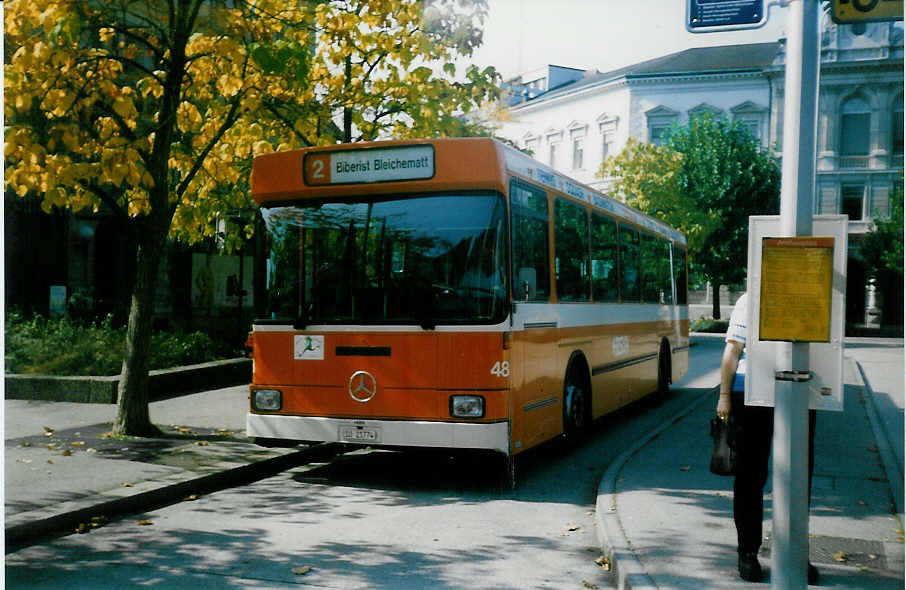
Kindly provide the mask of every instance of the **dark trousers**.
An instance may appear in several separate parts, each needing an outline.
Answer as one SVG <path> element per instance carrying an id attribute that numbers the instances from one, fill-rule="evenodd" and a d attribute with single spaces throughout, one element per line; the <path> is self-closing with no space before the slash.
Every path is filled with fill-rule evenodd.
<path id="1" fill-rule="evenodd" d="M 763 491 L 767 479 L 773 433 L 774 407 L 745 406 L 743 392 L 733 392 L 731 396 L 734 419 L 738 427 L 736 439 L 736 475 L 734 481 L 733 510 L 737 532 L 739 553 L 757 553 L 762 543 L 763 499 Z M 814 465 L 814 437 L 816 421 L 816 411 L 809 410 L 808 493 L 810 500 L 812 476 Z"/>

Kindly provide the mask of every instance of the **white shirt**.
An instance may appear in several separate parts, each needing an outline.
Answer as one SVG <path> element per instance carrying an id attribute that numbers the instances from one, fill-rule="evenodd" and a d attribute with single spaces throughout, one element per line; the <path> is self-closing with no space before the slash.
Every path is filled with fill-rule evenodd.
<path id="1" fill-rule="evenodd" d="M 747 329 L 747 293 L 744 293 L 737 301 L 731 315 L 725 341 L 741 343 L 745 348 Z M 744 391 L 745 359 L 744 354 L 740 359 L 732 386 L 732 391 Z"/>

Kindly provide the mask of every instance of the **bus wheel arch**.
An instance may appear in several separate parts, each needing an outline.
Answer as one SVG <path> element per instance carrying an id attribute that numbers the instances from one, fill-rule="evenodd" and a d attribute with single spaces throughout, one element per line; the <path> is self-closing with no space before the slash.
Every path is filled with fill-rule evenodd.
<path id="1" fill-rule="evenodd" d="M 658 370 L 657 393 L 660 396 L 666 396 L 669 392 L 669 386 L 672 382 L 672 359 L 670 343 L 667 338 L 663 338 L 660 343 L 658 357 Z"/>
<path id="2" fill-rule="evenodd" d="M 570 357 L 564 379 L 563 392 L 563 434 L 568 439 L 573 439 L 579 436 L 591 424 L 591 373 L 585 356 L 579 351 L 574 351 Z"/>

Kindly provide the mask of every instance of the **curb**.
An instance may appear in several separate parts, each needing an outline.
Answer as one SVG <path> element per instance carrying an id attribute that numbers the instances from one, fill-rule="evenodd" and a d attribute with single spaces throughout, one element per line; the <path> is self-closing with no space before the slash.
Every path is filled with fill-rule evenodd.
<path id="1" fill-rule="evenodd" d="M 852 358 L 844 359 L 850 362 L 858 369 L 854 373 L 859 375 L 862 381 L 862 387 L 868 399 L 867 403 L 863 404 L 878 448 L 882 466 L 888 481 L 888 486 L 894 499 L 900 522 L 904 523 L 904 501 L 903 488 L 895 483 L 904 481 L 904 475 L 899 463 L 895 458 L 887 431 L 881 423 L 875 400 L 875 395 L 869 384 L 868 380 L 860 363 Z"/>
<path id="2" fill-rule="evenodd" d="M 179 475 L 174 478 L 149 482 L 149 489 L 142 489 L 128 496 L 100 502 L 90 500 L 70 503 L 72 507 L 57 514 L 29 519 L 29 515 L 41 510 L 14 516 L 6 520 L 23 521 L 5 528 L 5 554 L 11 553 L 49 538 L 67 535 L 77 531 L 80 526 L 90 524 L 93 518 L 102 517 L 107 521 L 184 501 L 189 495 L 212 493 L 232 486 L 247 484 L 272 476 L 286 470 L 337 454 L 341 447 L 330 442 L 316 446 L 288 452 L 256 462 L 227 468 L 210 474 L 186 477 Z"/>
<path id="3" fill-rule="evenodd" d="M 657 585 L 647 572 L 632 548 L 631 541 L 627 538 L 620 521 L 617 506 L 617 492 L 616 487 L 619 475 L 629 459 L 668 428 L 683 419 L 700 405 L 711 398 L 716 386 L 687 406 L 680 412 L 667 420 L 648 433 L 616 458 L 610 465 L 599 483 L 595 514 L 598 541 L 602 552 L 610 561 L 612 571 L 616 578 L 618 590 L 649 590 L 658 589 Z"/>

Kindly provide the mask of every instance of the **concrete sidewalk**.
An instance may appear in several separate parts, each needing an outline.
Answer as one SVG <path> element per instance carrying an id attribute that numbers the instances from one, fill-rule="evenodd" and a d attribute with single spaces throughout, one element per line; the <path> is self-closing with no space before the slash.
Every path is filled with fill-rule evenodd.
<path id="1" fill-rule="evenodd" d="M 610 556 L 619 588 L 750 588 L 737 575 L 736 536 L 732 513 L 732 478 L 712 475 L 708 467 L 711 443 L 707 427 L 716 407 L 716 393 L 700 398 L 682 414 L 647 436 L 613 462 L 600 483 L 596 514 L 599 535 L 605 554 Z M 816 459 L 809 525 L 810 560 L 819 568 L 821 587 L 896 589 L 904 588 L 903 499 L 902 460 L 891 446 L 889 427 L 896 420 L 878 416 L 875 397 L 899 399 L 899 435 L 902 439 L 903 351 L 901 340 L 898 346 L 883 345 L 873 355 L 869 345 L 859 349 L 859 355 L 847 354 L 844 369 L 844 412 L 819 412 L 816 436 Z M 770 584 L 771 493 L 765 499 L 766 539 L 759 558 L 766 573 L 764 584 Z M 883 383 L 886 391 L 874 393 L 866 383 Z M 862 366 L 852 357 L 873 359 Z"/>
<path id="2" fill-rule="evenodd" d="M 4 400 L 5 462 L 4 487 L 5 552 L 9 552 L 48 536 L 69 532 L 82 532 L 102 525 L 109 519 L 189 498 L 204 492 L 270 475 L 297 465 L 306 451 L 295 449 L 265 449 L 249 443 L 244 432 L 249 390 L 247 385 L 204 392 L 150 403 L 151 419 L 164 431 L 163 437 L 126 439 L 107 437 L 116 412 L 116 405 L 18 400 Z"/>

